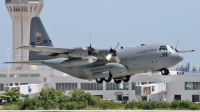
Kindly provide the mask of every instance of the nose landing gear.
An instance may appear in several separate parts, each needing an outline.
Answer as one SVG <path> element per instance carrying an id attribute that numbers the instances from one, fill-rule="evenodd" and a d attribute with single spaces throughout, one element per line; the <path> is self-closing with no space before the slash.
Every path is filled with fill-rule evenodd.
<path id="1" fill-rule="evenodd" d="M 164 69 L 160 69 L 161 74 L 164 75 L 169 75 L 169 70 L 166 68 L 162 68 Z"/>

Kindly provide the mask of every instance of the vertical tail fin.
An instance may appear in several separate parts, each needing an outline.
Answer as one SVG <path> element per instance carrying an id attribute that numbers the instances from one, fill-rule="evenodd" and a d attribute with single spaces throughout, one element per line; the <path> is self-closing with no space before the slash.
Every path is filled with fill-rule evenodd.
<path id="1" fill-rule="evenodd" d="M 50 39 L 47 32 L 46 31 L 45 27 L 44 27 L 42 22 L 40 18 L 38 17 L 33 17 L 31 21 L 30 30 L 30 45 L 35 46 L 51 46 L 53 47 L 52 41 Z M 29 51 L 29 60 L 45 60 L 54 58 L 52 57 L 48 56 L 36 55 L 39 53 L 34 51 Z"/>

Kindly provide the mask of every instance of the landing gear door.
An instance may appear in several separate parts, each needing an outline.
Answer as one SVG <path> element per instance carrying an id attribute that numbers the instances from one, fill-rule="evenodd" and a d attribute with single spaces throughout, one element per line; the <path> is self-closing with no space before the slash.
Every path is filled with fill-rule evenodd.
<path id="1" fill-rule="evenodd" d="M 82 79 L 85 75 L 85 73 L 83 67 L 84 66 L 79 66 L 78 69 L 79 69 L 79 73 Z"/>

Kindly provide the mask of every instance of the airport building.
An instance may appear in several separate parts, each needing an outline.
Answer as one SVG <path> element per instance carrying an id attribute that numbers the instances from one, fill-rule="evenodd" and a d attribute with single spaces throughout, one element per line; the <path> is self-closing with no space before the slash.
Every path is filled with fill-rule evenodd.
<path id="1" fill-rule="evenodd" d="M 171 102 L 175 99 L 184 100 L 189 100 L 195 102 L 199 102 L 200 88 L 200 75 L 196 74 L 190 75 L 181 74 L 177 74 L 177 72 L 170 72 L 170 75 L 162 75 L 158 73 L 154 73 L 136 74 L 131 77 L 129 82 L 123 82 L 119 84 L 116 84 L 112 81 L 108 83 L 104 82 L 101 84 L 97 84 L 95 80 L 94 81 L 82 80 L 71 76 L 53 69 L 37 69 L 36 66 L 31 66 L 18 64 L 18 65 L 13 64 L 12 70 L 0 70 L 0 93 L 4 93 L 4 88 L 8 86 L 18 85 L 33 84 L 37 84 L 44 83 L 44 88 L 53 87 L 57 89 L 62 89 L 66 91 L 66 93 L 76 88 L 80 88 L 93 94 L 94 95 L 98 95 L 104 99 L 108 99 L 117 101 L 126 100 L 130 101 L 135 100 L 142 100 L 149 99 L 152 101 L 166 100 L 165 101 Z M 13 40 L 13 44 L 12 48 L 13 52 L 12 61 L 28 61 L 29 53 L 28 51 L 22 51 L 15 49 L 18 47 L 29 45 L 30 39 L 29 40 L 30 30 L 30 22 L 32 17 L 39 16 L 44 4 L 43 0 L 5 0 L 5 4 L 8 11 L 10 15 L 13 25 Z"/>
<path id="2" fill-rule="evenodd" d="M 137 74 L 131 77 L 130 81 L 125 83 L 123 82 L 119 84 L 115 84 L 112 80 L 110 83 L 103 82 L 102 84 L 97 84 L 95 80 L 91 81 L 79 79 L 53 69 L 48 70 L 48 69 L 44 70 L 13 70 L 9 71 L 9 77 L 7 77 L 8 70 L 1 70 L 0 73 L 0 93 L 3 93 L 6 86 L 12 86 L 14 82 L 15 85 L 34 84 L 44 83 L 44 88 L 53 87 L 57 89 L 62 89 L 66 91 L 66 93 L 67 93 L 76 88 L 80 88 L 95 95 L 102 97 L 104 99 L 108 99 L 116 101 L 126 100 L 130 101 L 134 100 L 138 101 L 141 97 L 143 101 L 144 99 L 145 101 L 148 96 L 151 101 L 167 100 L 165 101 L 171 102 L 175 99 L 185 100 L 189 100 L 195 102 L 199 102 L 200 88 L 200 75 L 192 75 L 178 74 L 172 73 L 168 76 L 164 76 L 158 73 L 150 74 L 152 73 Z M 158 90 L 158 91 L 155 95 L 153 92 L 147 95 L 141 96 L 138 97 L 136 91 L 136 87 L 140 82 L 142 86 L 147 84 L 147 83 L 151 84 L 162 83 L 166 83 L 166 91 L 162 91 Z"/>

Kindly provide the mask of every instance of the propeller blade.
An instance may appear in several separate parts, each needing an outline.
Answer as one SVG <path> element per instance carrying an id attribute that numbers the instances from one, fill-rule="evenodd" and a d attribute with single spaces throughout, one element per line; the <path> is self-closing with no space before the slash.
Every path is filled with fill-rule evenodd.
<path id="1" fill-rule="evenodd" d="M 109 62 L 112 56 L 112 54 L 108 54 L 106 57 L 106 58 Z"/>
<path id="2" fill-rule="evenodd" d="M 98 49 L 94 49 L 95 54 L 96 53 L 99 53 L 99 50 Z"/>
<path id="3" fill-rule="evenodd" d="M 118 42 L 115 48 L 115 49 L 121 44 L 119 42 Z"/>
<path id="4" fill-rule="evenodd" d="M 88 48 L 84 46 L 82 46 L 82 50 L 88 50 Z"/>
<path id="5" fill-rule="evenodd" d="M 106 42 L 109 47 L 111 48 L 110 45 L 109 41 L 107 40 Z"/>
<path id="6" fill-rule="evenodd" d="M 115 56 L 115 59 L 118 64 L 120 62 L 120 58 L 117 56 Z"/>
<path id="7" fill-rule="evenodd" d="M 179 40 L 177 40 L 176 48 L 174 49 L 177 49 L 179 42 Z"/>
<path id="8" fill-rule="evenodd" d="M 91 47 L 91 42 L 92 36 L 90 34 L 90 45 Z"/>
<path id="9" fill-rule="evenodd" d="M 92 56 L 89 56 L 88 61 L 88 62 L 93 63 L 93 61 Z"/>

